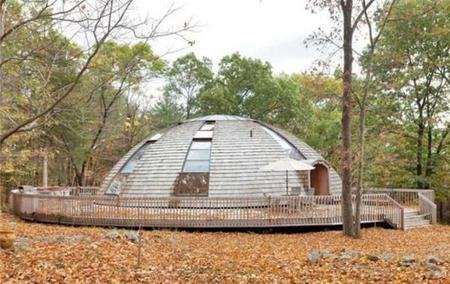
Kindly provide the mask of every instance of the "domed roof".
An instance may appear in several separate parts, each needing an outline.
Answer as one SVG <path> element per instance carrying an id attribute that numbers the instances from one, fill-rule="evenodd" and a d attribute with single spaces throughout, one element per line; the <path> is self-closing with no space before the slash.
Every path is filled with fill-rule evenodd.
<path id="1" fill-rule="evenodd" d="M 252 119 L 229 115 L 210 115 L 185 121 L 175 126 L 164 129 L 151 135 L 132 148 L 113 168 L 102 184 L 101 189 L 105 194 L 116 194 L 126 196 L 177 196 L 181 195 L 218 197 L 223 196 L 259 196 L 297 194 L 306 194 L 313 185 L 326 188 L 328 193 L 339 193 L 341 189 L 339 176 L 316 151 L 293 135 L 282 130 Z M 262 171 L 262 167 L 287 157 L 306 162 L 313 165 L 320 164 L 325 173 L 303 171 L 294 172 Z M 313 182 L 317 175 L 323 180 L 318 185 Z M 286 175 L 289 179 L 286 187 Z"/>
<path id="2" fill-rule="evenodd" d="M 195 118 L 188 120 L 187 121 L 187 122 L 192 121 L 214 121 L 233 120 L 252 120 L 254 119 L 246 118 L 242 117 L 233 115 L 226 115 L 219 114 L 215 115 L 211 115 L 200 117 Z"/>

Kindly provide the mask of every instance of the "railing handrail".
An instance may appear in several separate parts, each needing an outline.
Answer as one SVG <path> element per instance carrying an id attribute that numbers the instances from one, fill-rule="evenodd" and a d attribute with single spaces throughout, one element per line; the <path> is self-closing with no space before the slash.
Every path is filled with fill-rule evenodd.
<path id="1" fill-rule="evenodd" d="M 22 218 L 39 221 L 66 224 L 113 226 L 181 227 L 246 227 L 291 226 L 336 225 L 342 224 L 342 216 L 341 211 L 342 199 L 340 195 L 317 196 L 309 196 L 211 197 L 124 197 L 97 195 L 53 195 L 12 192 L 12 208 L 14 213 Z M 383 222 L 385 217 L 384 207 L 387 199 L 384 194 L 363 194 L 362 222 Z M 398 214 L 391 210 L 391 214 Z"/>
<path id="2" fill-rule="evenodd" d="M 400 209 L 400 224 L 395 224 L 398 226 L 402 229 L 404 229 L 404 206 L 403 206 L 398 202 L 394 199 L 389 196 L 390 195 L 385 194 L 385 196 L 389 202 L 393 204 L 397 209 Z M 393 218 L 391 217 L 386 216 L 387 219 L 389 219 L 389 221 L 393 222 L 395 221 L 391 219 Z"/>
<path id="3" fill-rule="evenodd" d="M 408 188 L 374 188 L 370 187 L 372 188 L 367 188 L 367 191 L 370 192 L 372 191 L 377 192 L 390 192 L 394 191 L 395 192 L 414 192 L 418 193 L 425 192 L 434 192 L 434 190 L 432 189 L 426 189 Z"/>
<path id="4" fill-rule="evenodd" d="M 45 187 L 33 187 L 35 188 L 39 191 L 40 190 L 63 190 L 80 189 L 100 189 L 100 187 L 96 186 L 49 186 Z"/>
<path id="5" fill-rule="evenodd" d="M 421 193 L 419 193 L 419 209 L 421 214 L 430 214 L 431 216 L 431 221 L 434 225 L 436 223 L 437 213 L 437 205 L 425 195 Z M 423 206 L 422 202 L 427 204 L 426 205 L 431 209 L 428 210 Z"/>

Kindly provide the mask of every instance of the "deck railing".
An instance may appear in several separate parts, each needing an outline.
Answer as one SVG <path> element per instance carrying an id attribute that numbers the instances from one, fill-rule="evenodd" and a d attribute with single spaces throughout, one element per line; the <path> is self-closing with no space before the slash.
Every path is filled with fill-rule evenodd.
<path id="1" fill-rule="evenodd" d="M 426 216 L 423 216 L 433 224 L 437 223 L 437 207 L 435 203 L 430 200 L 427 196 L 421 193 L 419 193 L 419 213 Z"/>
<path id="2" fill-rule="evenodd" d="M 384 193 L 388 194 L 391 198 L 395 200 L 400 204 L 407 207 L 419 207 L 419 194 L 420 194 L 427 198 L 432 202 L 434 202 L 434 191 L 429 189 L 413 189 L 391 188 L 371 188 L 367 191 L 370 193 Z"/>
<path id="3" fill-rule="evenodd" d="M 404 223 L 404 207 L 398 202 L 394 199 L 387 195 L 385 195 L 387 200 L 388 205 L 387 203 L 384 207 L 385 209 L 385 220 L 393 227 L 399 229 L 403 229 L 405 228 Z"/>
<path id="4" fill-rule="evenodd" d="M 124 197 L 89 195 L 83 194 L 71 195 L 30 194 L 17 192 L 12 192 L 12 208 L 14 213 L 22 218 L 44 222 L 67 224 L 134 227 L 261 227 L 294 226 L 336 225 L 342 224 L 342 201 L 341 196 L 298 196 L 222 198 L 216 197 Z M 363 194 L 362 203 L 361 219 L 363 223 L 371 223 L 389 221 L 394 227 L 403 228 L 403 214 L 402 210 L 395 201 L 384 193 L 376 194 Z"/>

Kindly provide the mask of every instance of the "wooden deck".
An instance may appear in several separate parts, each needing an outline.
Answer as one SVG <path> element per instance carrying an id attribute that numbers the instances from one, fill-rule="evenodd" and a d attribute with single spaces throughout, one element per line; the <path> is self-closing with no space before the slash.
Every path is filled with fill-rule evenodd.
<path id="1" fill-rule="evenodd" d="M 94 191 L 86 189 L 67 189 L 63 191 L 40 191 L 34 194 L 17 192 L 13 192 L 11 198 L 12 210 L 16 215 L 28 220 L 53 223 L 76 225 L 131 227 L 211 228 L 220 228 L 315 226 L 342 225 L 341 206 L 341 196 L 334 195 L 326 196 L 290 196 L 268 197 L 219 198 L 207 197 L 166 197 L 168 198 L 97 196 Z M 431 222 L 435 222 L 435 208 L 432 191 L 402 191 L 382 190 L 377 193 L 368 193 L 363 195 L 362 204 L 362 223 L 388 222 L 392 227 L 400 229 L 405 228 L 405 208 L 417 207 Z"/>

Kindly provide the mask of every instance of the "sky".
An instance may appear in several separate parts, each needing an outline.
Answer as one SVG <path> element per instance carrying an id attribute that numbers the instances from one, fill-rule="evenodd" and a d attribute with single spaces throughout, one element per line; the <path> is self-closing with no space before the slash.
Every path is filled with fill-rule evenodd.
<path id="1" fill-rule="evenodd" d="M 186 21 L 196 24 L 195 32 L 188 34 L 188 39 L 196 42 L 191 48 L 183 42 L 174 38 L 159 39 L 151 45 L 160 55 L 172 50 L 184 49 L 177 52 L 168 54 L 165 58 L 170 61 L 192 50 L 197 56 L 203 56 L 211 58 L 216 67 L 222 57 L 237 51 L 242 55 L 261 59 L 269 62 L 273 67 L 275 74 L 301 72 L 310 70 L 315 60 L 325 56 L 317 51 L 314 47 L 306 48 L 303 42 L 305 38 L 320 27 L 326 29 L 331 24 L 325 14 L 313 14 L 306 9 L 306 0 L 186 0 L 138 0 L 135 13 L 140 17 L 158 17 L 171 5 L 181 8 L 177 13 L 167 20 L 165 28 L 179 25 Z"/>

